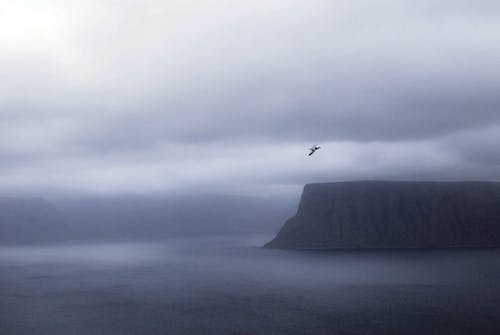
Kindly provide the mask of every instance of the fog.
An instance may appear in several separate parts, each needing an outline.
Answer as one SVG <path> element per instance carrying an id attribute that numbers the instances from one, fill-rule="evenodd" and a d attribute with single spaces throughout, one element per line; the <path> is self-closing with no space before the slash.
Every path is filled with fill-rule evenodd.
<path id="1" fill-rule="evenodd" d="M 103 197 L 65 197 L 49 200 L 38 198 L 0 197 L 0 243 L 17 244 L 73 241 L 80 240 L 127 240 L 131 241 L 146 240 L 163 237 L 217 235 L 252 233 L 276 233 L 284 221 L 296 211 L 299 196 L 252 197 L 223 195 L 131 196 L 124 195 Z"/>
<path id="2" fill-rule="evenodd" d="M 245 2 L 228 0 L 0 0 L 0 335 L 38 334 L 218 334 L 499 334 L 498 307 L 500 270 L 497 250 L 422 250 L 306 252 L 261 249 L 296 211 L 303 184 L 353 180 L 500 180 L 500 64 L 500 2 L 489 0 L 379 0 L 254 0 Z M 317 143 L 322 148 L 309 158 L 307 149 Z"/>

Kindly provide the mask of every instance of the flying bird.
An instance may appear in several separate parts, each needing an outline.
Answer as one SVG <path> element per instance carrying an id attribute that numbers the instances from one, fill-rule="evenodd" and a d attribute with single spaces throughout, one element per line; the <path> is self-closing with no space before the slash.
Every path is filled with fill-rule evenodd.
<path id="1" fill-rule="evenodd" d="M 307 155 L 310 156 L 316 152 L 317 150 L 321 148 L 319 145 L 315 145 L 308 150 L 312 151 Z"/>

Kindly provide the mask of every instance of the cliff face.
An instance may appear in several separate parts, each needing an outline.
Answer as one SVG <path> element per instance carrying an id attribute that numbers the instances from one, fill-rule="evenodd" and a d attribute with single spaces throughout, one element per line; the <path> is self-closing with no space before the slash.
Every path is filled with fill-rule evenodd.
<path id="1" fill-rule="evenodd" d="M 305 186 L 298 210 L 295 216 L 288 220 L 274 239 L 265 246 L 272 248 L 311 249 L 344 248 L 400 248 L 413 247 L 422 248 L 475 247 L 500 246 L 500 183 L 490 182 L 404 182 L 360 181 L 317 184 L 309 184 Z"/>

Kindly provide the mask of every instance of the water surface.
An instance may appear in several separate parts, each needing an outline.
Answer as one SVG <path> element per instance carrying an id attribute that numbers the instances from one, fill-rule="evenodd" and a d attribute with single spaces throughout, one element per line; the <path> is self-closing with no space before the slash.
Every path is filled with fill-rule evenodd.
<path id="1" fill-rule="evenodd" d="M 259 248 L 272 236 L 248 235 L 247 236 L 180 238 L 146 242 L 78 242 L 49 245 L 0 247 L 0 334 L 288 334 L 500 334 L 500 250 L 365 251 L 309 252 L 270 250 Z"/>

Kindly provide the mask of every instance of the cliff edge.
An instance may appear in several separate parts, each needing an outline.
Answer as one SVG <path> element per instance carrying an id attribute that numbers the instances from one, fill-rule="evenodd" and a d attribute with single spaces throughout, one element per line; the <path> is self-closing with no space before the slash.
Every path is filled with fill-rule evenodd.
<path id="1" fill-rule="evenodd" d="M 305 185 L 296 215 L 287 221 L 274 239 L 264 246 L 271 248 L 296 249 L 378 248 L 438 248 L 461 247 L 500 247 L 500 182 L 416 182 L 382 181 L 355 181 Z"/>

